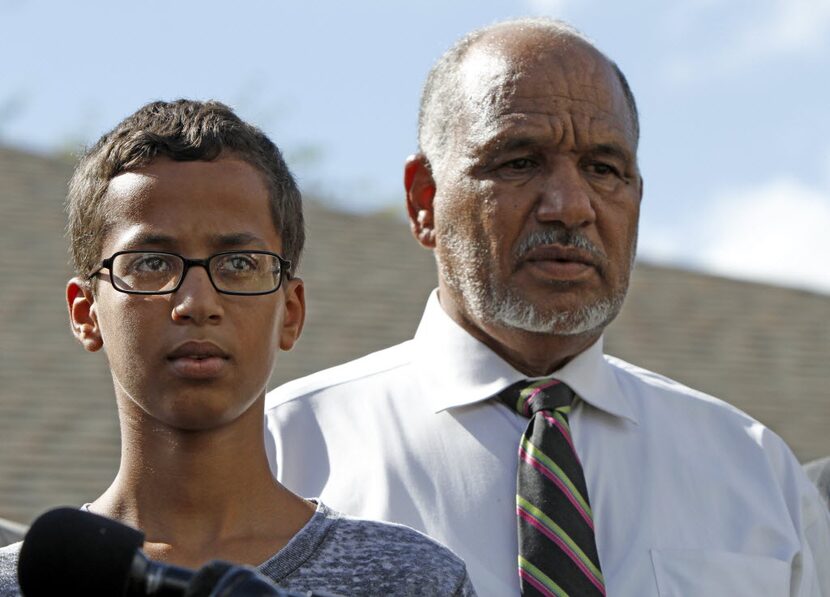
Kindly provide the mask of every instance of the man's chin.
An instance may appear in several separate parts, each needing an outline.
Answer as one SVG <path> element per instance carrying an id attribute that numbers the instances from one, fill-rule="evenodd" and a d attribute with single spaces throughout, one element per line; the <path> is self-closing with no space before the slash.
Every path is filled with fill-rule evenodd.
<path id="1" fill-rule="evenodd" d="M 496 308 L 492 314 L 492 320 L 504 326 L 533 333 L 548 334 L 563 336 L 574 336 L 595 333 L 608 325 L 618 314 L 623 301 L 604 300 L 585 306 L 574 309 L 541 309 L 536 306 L 513 298 L 495 303 Z"/>

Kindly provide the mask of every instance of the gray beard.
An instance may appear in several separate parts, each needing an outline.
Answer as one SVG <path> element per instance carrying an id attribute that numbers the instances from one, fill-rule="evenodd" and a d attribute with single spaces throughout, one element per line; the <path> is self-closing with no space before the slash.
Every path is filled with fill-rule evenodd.
<path id="1" fill-rule="evenodd" d="M 534 305 L 527 302 L 510 291 L 502 292 L 491 286 L 491 309 L 483 315 L 493 322 L 530 332 L 554 334 L 564 336 L 575 336 L 603 328 L 614 319 L 621 309 L 624 296 L 603 299 L 571 311 L 560 311 L 553 313 L 542 313 Z"/>
<path id="2" fill-rule="evenodd" d="M 622 308 L 627 288 L 625 283 L 614 296 L 600 299 L 573 310 L 548 313 L 542 311 L 509 288 L 499 283 L 492 272 L 482 277 L 481 272 L 486 271 L 489 265 L 486 248 L 474 242 L 461 240 L 454 234 L 445 239 L 444 248 L 449 258 L 444 262 L 437 250 L 435 254 L 439 274 L 449 287 L 460 294 L 465 308 L 473 318 L 484 323 L 500 324 L 506 327 L 532 332 L 569 336 L 580 335 L 604 328 L 614 319 Z M 531 237 L 526 246 L 531 246 L 539 240 Z M 636 251 L 632 251 L 632 265 Z"/>

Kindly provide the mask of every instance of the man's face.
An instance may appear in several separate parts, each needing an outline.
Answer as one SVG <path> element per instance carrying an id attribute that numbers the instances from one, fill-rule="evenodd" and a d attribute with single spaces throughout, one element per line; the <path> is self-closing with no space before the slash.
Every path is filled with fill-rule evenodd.
<path id="1" fill-rule="evenodd" d="M 493 323 L 534 332 L 573 335 L 599 331 L 617 315 L 625 295 L 635 251 L 639 206 L 642 187 L 636 161 L 636 137 L 633 121 L 620 84 L 610 65 L 595 51 L 579 43 L 551 50 L 549 40 L 546 47 L 505 43 L 471 50 L 462 67 L 462 87 L 468 102 L 444 158 L 433 167 L 436 186 L 434 205 L 436 254 L 440 276 L 453 301 L 479 326 Z"/>
<path id="2" fill-rule="evenodd" d="M 216 292 L 204 267 L 189 268 L 179 289 L 173 294 L 144 296 L 121 293 L 111 286 L 106 268 L 99 277 L 95 294 L 85 293 L 78 301 L 89 300 L 89 323 L 108 356 L 120 408 L 143 417 L 142 411 L 161 424 L 184 429 L 208 429 L 234 421 L 263 396 L 278 347 L 291 348 L 302 323 L 302 290 L 299 280 L 285 281 L 276 293 L 257 296 L 234 296 Z M 118 176 L 111 181 L 104 200 L 115 225 L 104 239 L 101 258 L 107 258 L 117 251 L 138 250 L 173 252 L 188 258 L 203 259 L 221 251 L 248 250 L 281 251 L 281 241 L 272 220 L 266 188 L 260 173 L 244 161 L 225 156 L 216 160 L 179 162 L 161 158 L 144 167 Z M 70 282 L 70 308 L 74 322 L 84 314 L 82 310 L 74 313 Z M 84 342 L 93 351 L 101 346 Z"/>

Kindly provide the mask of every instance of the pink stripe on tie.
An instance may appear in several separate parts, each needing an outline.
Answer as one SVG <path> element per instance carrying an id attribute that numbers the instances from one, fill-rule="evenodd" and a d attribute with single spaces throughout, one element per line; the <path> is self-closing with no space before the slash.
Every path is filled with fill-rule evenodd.
<path id="1" fill-rule="evenodd" d="M 551 471 L 543 464 L 526 452 L 526 451 L 521 445 L 519 448 L 519 455 L 524 461 L 532 466 L 547 478 L 555 484 L 580 514 L 592 530 L 594 529 L 592 518 L 583 508 L 573 495 L 569 488 Z"/>
<path id="2" fill-rule="evenodd" d="M 589 580 L 593 584 L 595 585 L 602 595 L 605 595 L 605 589 L 602 583 L 599 582 L 588 568 L 563 540 L 552 531 L 545 526 L 529 513 L 520 508 L 517 508 L 517 513 L 520 517 L 533 526 L 554 543 L 571 559 Z"/>
<path id="3" fill-rule="evenodd" d="M 550 380 L 545 384 L 533 389 L 525 400 L 524 406 L 524 410 L 525 416 L 529 417 L 531 413 L 530 402 L 537 394 L 543 390 L 561 383 L 557 380 Z"/>
<path id="4" fill-rule="evenodd" d="M 557 595 L 549 590 L 546 586 L 541 583 L 536 579 L 528 572 L 522 569 L 519 569 L 519 576 L 526 582 L 531 585 L 543 595 L 546 597 L 557 597 Z"/>
<path id="5" fill-rule="evenodd" d="M 561 424 L 556 418 L 544 411 L 543 410 L 542 414 L 546 421 L 552 426 L 556 427 L 560 432 L 563 436 L 571 448 L 574 454 L 578 458 L 571 436 L 568 432 Z"/>

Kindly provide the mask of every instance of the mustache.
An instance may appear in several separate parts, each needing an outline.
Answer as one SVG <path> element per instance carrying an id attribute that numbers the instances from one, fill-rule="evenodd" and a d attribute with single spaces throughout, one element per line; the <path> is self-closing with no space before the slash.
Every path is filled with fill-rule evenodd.
<path id="1" fill-rule="evenodd" d="M 597 265 L 604 265 L 607 259 L 604 253 L 584 235 L 578 231 L 560 227 L 555 227 L 533 232 L 522 240 L 515 252 L 515 256 L 519 260 L 523 259 L 531 250 L 541 246 L 557 245 L 579 249 L 589 254 Z"/>

